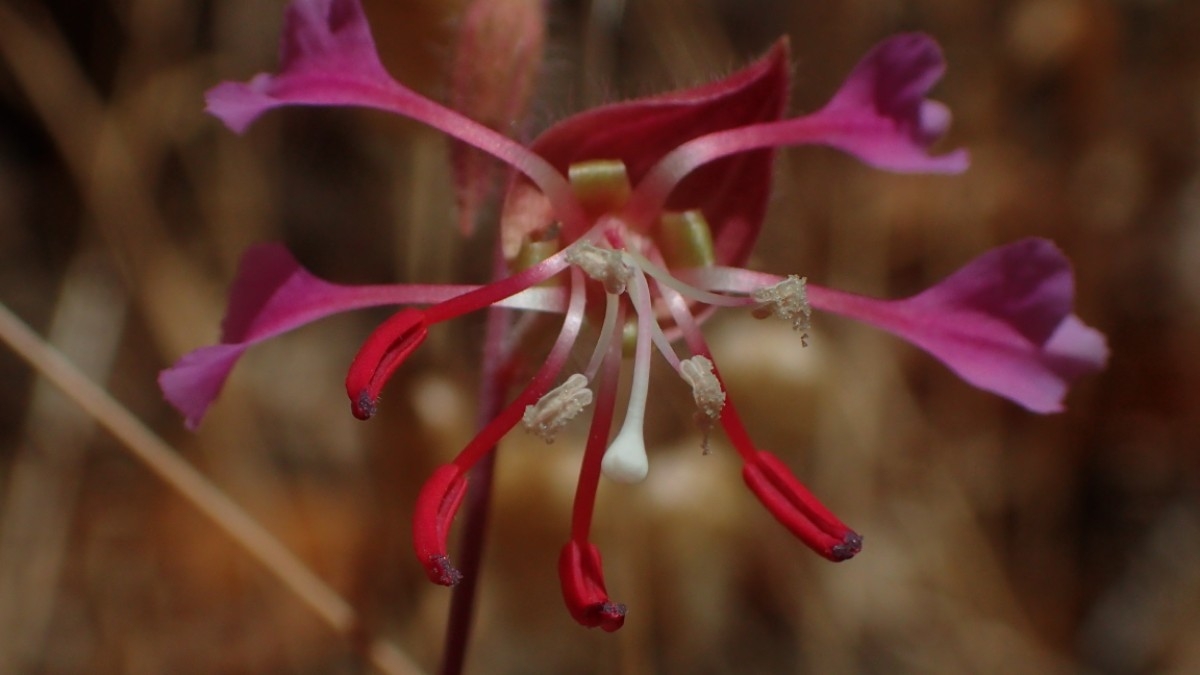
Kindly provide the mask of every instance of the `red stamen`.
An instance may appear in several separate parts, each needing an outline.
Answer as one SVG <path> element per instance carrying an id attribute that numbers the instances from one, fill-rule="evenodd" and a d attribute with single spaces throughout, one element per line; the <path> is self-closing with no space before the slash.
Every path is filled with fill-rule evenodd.
<path id="1" fill-rule="evenodd" d="M 857 554 L 862 548 L 862 537 L 845 525 L 814 497 L 778 458 L 765 451 L 758 451 L 754 459 L 744 464 L 743 475 L 746 483 L 771 513 L 799 539 L 817 553 L 834 562 L 846 560 Z"/>
<path id="2" fill-rule="evenodd" d="M 366 340 L 351 364 L 346 380 L 346 390 L 351 402 L 351 411 L 357 419 L 366 420 L 374 415 L 381 389 L 392 375 L 427 337 L 428 321 L 424 311 L 407 307 L 395 314 L 377 328 Z"/>
<path id="3" fill-rule="evenodd" d="M 450 564 L 447 553 L 447 543 L 450 525 L 465 495 L 467 487 L 467 476 L 454 464 L 448 464 L 437 469 L 420 491 L 414 508 L 413 538 L 416 554 L 430 580 L 440 585 L 453 586 L 462 579 L 461 573 Z"/>
<path id="4" fill-rule="evenodd" d="M 609 601 L 605 587 L 599 550 L 589 542 L 572 539 L 562 550 L 559 563 L 559 570 L 565 602 L 573 618 L 585 627 L 600 627 L 609 633 L 623 627 L 626 611 L 626 605 Z"/>

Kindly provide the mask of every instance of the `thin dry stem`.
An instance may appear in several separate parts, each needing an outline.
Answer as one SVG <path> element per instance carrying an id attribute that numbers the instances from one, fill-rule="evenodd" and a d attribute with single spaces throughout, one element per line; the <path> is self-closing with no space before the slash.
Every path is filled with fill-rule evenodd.
<path id="1" fill-rule="evenodd" d="M 0 337 L 21 357 L 117 438 L 139 460 L 228 535 L 236 543 L 258 561 L 339 634 L 351 638 L 358 627 L 356 613 L 349 603 L 318 577 L 298 558 L 208 480 L 178 456 L 176 452 L 110 395 L 91 381 L 59 352 L 36 334 L 4 305 L 0 305 Z M 421 673 L 420 669 L 399 649 L 381 639 L 368 644 L 367 652 L 372 663 L 382 672 L 396 675 Z"/>

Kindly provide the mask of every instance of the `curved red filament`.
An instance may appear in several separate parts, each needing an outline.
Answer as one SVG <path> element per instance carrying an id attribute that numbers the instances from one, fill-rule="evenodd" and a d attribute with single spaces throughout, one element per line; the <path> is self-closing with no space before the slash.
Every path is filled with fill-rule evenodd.
<path id="1" fill-rule="evenodd" d="M 462 574 L 450 564 L 447 553 L 447 543 L 450 526 L 465 495 L 468 484 L 466 475 L 454 464 L 447 464 L 437 469 L 422 488 L 415 503 L 413 529 L 413 540 L 415 552 L 428 577 L 432 582 L 446 586 L 453 586 L 462 580 Z"/>
<path id="2" fill-rule="evenodd" d="M 600 627 L 609 633 L 623 627 L 626 611 L 625 604 L 611 602 L 605 588 L 599 551 L 593 544 L 572 539 L 564 547 L 559 558 L 559 572 L 565 602 L 573 618 L 582 625 L 589 628 Z"/>
<path id="3" fill-rule="evenodd" d="M 428 333 L 428 323 L 425 311 L 412 308 L 406 308 L 396 313 L 376 329 L 364 343 L 352 362 L 346 378 L 346 390 L 351 403 L 351 410 L 355 417 L 362 420 L 370 419 L 376 411 L 380 391 L 393 374 L 424 341 Z"/>
<path id="4" fill-rule="evenodd" d="M 862 548 L 862 537 L 845 525 L 814 497 L 778 458 L 765 451 L 758 451 L 752 460 L 747 461 L 743 470 L 744 481 L 776 519 L 815 552 L 834 562 L 846 560 L 857 554 Z"/>

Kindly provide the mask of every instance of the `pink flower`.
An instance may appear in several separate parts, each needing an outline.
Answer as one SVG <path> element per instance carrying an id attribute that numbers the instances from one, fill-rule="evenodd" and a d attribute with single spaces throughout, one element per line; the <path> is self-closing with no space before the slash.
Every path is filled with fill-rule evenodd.
<path id="1" fill-rule="evenodd" d="M 703 431 L 719 423 L 744 461 L 744 480 L 774 516 L 809 547 L 832 561 L 846 560 L 859 552 L 863 539 L 820 504 L 778 458 L 754 445 L 727 393 L 699 325 L 716 308 L 742 308 L 807 329 L 812 308 L 856 318 L 893 333 L 928 351 L 970 383 L 1039 413 L 1057 411 L 1072 379 L 1102 369 L 1108 355 L 1103 336 L 1073 315 L 1073 281 L 1068 261 L 1050 242 L 1033 238 L 987 252 L 924 293 L 898 301 L 876 300 L 810 285 L 800 276 L 778 277 L 742 269 L 766 212 L 775 147 L 814 144 L 837 148 L 874 167 L 903 172 L 957 173 L 968 166 L 964 150 L 934 156 L 928 149 L 948 128 L 950 112 L 925 96 L 945 70 L 940 50 L 927 35 L 907 34 L 887 39 L 866 55 L 825 107 L 810 115 L 787 118 L 788 48 L 785 40 L 745 69 L 708 85 L 583 112 L 551 128 L 527 147 L 409 90 L 386 74 L 378 59 L 364 15 L 356 0 L 295 0 L 287 10 L 280 71 L 210 90 L 207 109 L 239 133 L 269 109 L 289 105 L 365 106 L 416 119 L 507 164 L 520 174 L 508 189 L 500 239 L 513 273 L 485 286 L 339 286 L 309 275 L 283 248 L 265 244 L 247 253 L 236 281 L 220 344 L 191 352 L 159 378 L 166 396 L 195 428 L 243 351 L 249 346 L 333 313 L 375 305 L 404 305 L 367 340 L 351 366 L 345 383 L 353 415 L 371 418 L 382 387 L 437 323 L 495 305 L 564 315 L 559 336 L 534 377 L 452 462 L 438 469 L 418 496 L 413 525 L 415 550 L 431 581 L 451 586 L 462 577 L 448 560 L 446 539 L 473 465 L 519 422 L 549 442 L 564 424 L 595 402 L 569 537 L 559 562 L 565 600 L 575 620 L 614 631 L 624 622 L 625 607 L 608 599 L 597 548 L 588 539 L 599 476 L 623 482 L 640 482 L 650 468 L 642 435 L 652 353 L 657 351 L 691 388 Z M 612 434 L 623 338 L 629 327 L 636 335 L 628 405 L 621 428 Z M 560 379 L 583 322 L 598 321 L 600 335 L 587 366 Z M 691 355 L 675 350 L 681 338 Z"/>

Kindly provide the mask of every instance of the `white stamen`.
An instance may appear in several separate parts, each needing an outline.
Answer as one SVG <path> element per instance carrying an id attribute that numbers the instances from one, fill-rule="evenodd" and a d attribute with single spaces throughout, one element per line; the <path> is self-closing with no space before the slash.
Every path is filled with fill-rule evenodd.
<path id="1" fill-rule="evenodd" d="M 657 320 L 651 301 L 649 285 L 638 261 L 638 257 L 631 256 L 628 261 L 636 271 L 630 297 L 635 309 L 640 317 L 646 316 L 651 318 L 644 323 L 651 329 L 651 337 L 661 353 L 674 370 L 678 370 L 680 361 L 670 344 Z M 642 324 L 639 320 L 639 330 Z"/>
<path id="2" fill-rule="evenodd" d="M 621 253 L 613 249 L 601 248 L 586 242 L 580 242 L 571 247 L 567 253 L 567 261 L 583 270 L 588 276 L 604 285 L 606 292 L 613 294 L 620 294 L 624 292 L 629 281 L 633 275 L 633 269 L 625 261 Z"/>
<path id="3" fill-rule="evenodd" d="M 775 317 L 791 321 L 794 330 L 800 331 L 807 330 L 810 326 L 811 308 L 807 299 L 806 278 L 791 275 L 782 281 L 772 286 L 755 290 L 752 294 L 752 298 L 759 303 L 751 313 L 757 318 Z"/>
<path id="4" fill-rule="evenodd" d="M 623 313 L 619 305 L 619 299 L 617 295 L 611 294 L 606 294 L 606 302 L 605 315 L 593 354 L 584 372 L 589 379 L 594 377 L 600 368 L 606 352 L 615 332 L 617 324 Z"/>
<path id="5" fill-rule="evenodd" d="M 528 431 L 537 435 L 548 443 L 553 442 L 555 435 L 585 407 L 593 401 L 593 393 L 587 388 L 588 378 L 577 373 L 572 375 L 562 384 L 546 393 L 535 404 L 527 406 L 523 416 L 523 422 Z"/>

